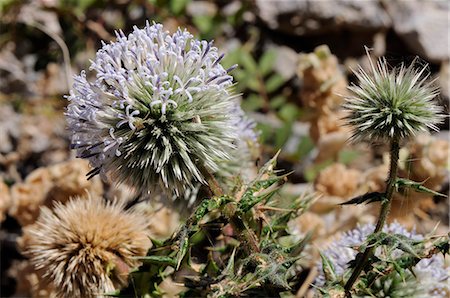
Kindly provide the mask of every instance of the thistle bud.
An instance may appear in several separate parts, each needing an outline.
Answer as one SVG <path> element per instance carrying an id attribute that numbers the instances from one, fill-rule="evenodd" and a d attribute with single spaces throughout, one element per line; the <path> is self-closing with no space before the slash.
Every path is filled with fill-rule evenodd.
<path id="1" fill-rule="evenodd" d="M 422 131 L 429 129 L 438 130 L 436 125 L 442 121 L 442 108 L 433 100 L 439 92 L 433 81 L 429 79 L 430 75 L 426 65 L 420 68 L 416 67 L 416 60 L 409 66 L 401 65 L 392 69 L 389 68 L 385 58 L 380 58 L 375 64 L 368 55 L 371 67 L 368 73 L 361 66 L 354 72 L 358 80 L 358 84 L 354 84 L 349 87 L 353 94 L 345 97 L 346 102 L 344 106 L 348 113 L 347 120 L 349 125 L 354 126 L 352 140 L 357 141 L 387 141 L 393 139 L 399 140 L 413 136 Z"/>

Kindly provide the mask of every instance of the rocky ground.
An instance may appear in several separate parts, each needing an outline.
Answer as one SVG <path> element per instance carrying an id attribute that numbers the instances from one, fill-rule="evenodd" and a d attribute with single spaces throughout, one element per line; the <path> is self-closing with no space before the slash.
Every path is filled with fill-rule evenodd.
<path id="1" fill-rule="evenodd" d="M 449 23 L 450 3 L 443 1 L 416 1 L 352 0 L 332 1 L 294 0 L 216 1 L 135 0 L 95 1 L 72 1 L 42 0 L 27 2 L 9 0 L 1 3 L 0 40 L 0 182 L 1 297 L 46 296 L 36 285 L 36 274 L 21 253 L 22 229 L 34 223 L 42 206 L 52 207 L 55 201 L 66 202 L 70 197 L 83 195 L 88 191 L 108 198 L 117 197 L 128 199 L 129 191 L 97 179 L 85 180 L 90 166 L 83 160 L 75 159 L 69 148 L 69 139 L 63 112 L 67 103 L 63 96 L 69 92 L 73 75 L 87 68 L 102 40 L 114 40 L 114 29 L 121 28 L 128 33 L 134 25 L 143 26 L 147 19 L 163 23 L 168 30 L 185 27 L 202 38 L 215 40 L 215 45 L 227 54 L 223 64 L 240 64 L 234 73 L 237 92 L 242 93 L 242 106 L 257 123 L 261 144 L 260 160 L 267 160 L 281 148 L 279 167 L 293 173 L 281 194 L 287 197 L 313 191 L 321 195 L 308 212 L 293 225 L 301 234 L 312 230 L 316 248 L 322 248 L 341 232 L 361 223 L 373 222 L 378 210 L 366 206 L 342 207 L 337 204 L 368 191 L 382 191 L 388 170 L 386 148 L 383 144 L 348 145 L 349 130 L 342 123 L 342 94 L 346 94 L 348 85 L 355 79 L 350 70 L 360 64 L 367 68 L 368 62 L 364 46 L 368 47 L 373 57 L 386 56 L 390 64 L 409 63 L 418 57 L 418 65 L 427 64 L 441 91 L 438 99 L 447 114 L 449 110 L 449 74 L 450 70 Z M 447 117 L 439 133 L 421 135 L 402 145 L 400 176 L 422 182 L 427 188 L 448 194 L 449 182 L 449 122 Z M 427 234 L 439 222 L 436 233 L 449 233 L 449 203 L 448 199 L 411 192 L 396 196 L 390 219 Z M 148 227 L 156 238 L 168 236 L 176 229 L 181 216 L 175 211 L 150 204 L 141 207 L 150 213 Z M 319 258 L 316 250 L 308 260 L 312 269 Z M 299 298 L 308 290 L 300 289 Z"/>

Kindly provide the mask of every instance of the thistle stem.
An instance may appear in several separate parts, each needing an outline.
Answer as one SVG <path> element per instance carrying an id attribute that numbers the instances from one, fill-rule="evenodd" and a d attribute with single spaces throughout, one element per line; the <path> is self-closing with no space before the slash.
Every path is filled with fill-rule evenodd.
<path id="1" fill-rule="evenodd" d="M 395 137 L 391 140 L 390 157 L 390 168 L 384 198 L 381 202 L 381 207 L 376 227 L 373 234 L 380 232 L 383 228 L 387 219 L 391 206 L 392 198 L 394 193 L 396 180 L 397 180 L 398 164 L 400 147 L 399 142 L 399 138 Z M 360 275 L 362 271 L 366 266 L 369 259 L 373 254 L 375 248 L 372 244 L 374 243 L 369 243 L 368 247 L 364 251 L 362 256 L 356 266 L 350 278 L 346 283 L 344 288 L 346 293 L 347 298 L 352 296 L 350 292 L 354 284 Z"/>
<path id="2" fill-rule="evenodd" d="M 256 234 L 250 229 L 248 227 L 241 216 L 238 215 L 238 213 L 233 207 L 233 211 L 229 215 L 230 223 L 233 228 L 236 232 L 237 236 L 241 242 L 243 242 L 245 251 L 249 254 L 255 253 L 260 251 L 258 243 Z M 223 196 L 224 192 L 215 178 L 209 171 L 206 171 L 206 179 L 208 183 L 210 189 L 212 193 L 216 196 Z"/>

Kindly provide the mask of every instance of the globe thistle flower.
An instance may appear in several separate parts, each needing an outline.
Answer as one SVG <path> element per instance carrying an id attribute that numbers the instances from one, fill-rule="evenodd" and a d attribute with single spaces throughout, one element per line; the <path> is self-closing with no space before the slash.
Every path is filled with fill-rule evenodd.
<path id="1" fill-rule="evenodd" d="M 158 24 L 147 25 L 142 29 L 135 28 L 127 37 L 120 30 L 117 34 L 117 41 L 103 45 L 92 62 L 90 70 L 96 73 L 96 80 L 91 82 L 84 71 L 77 77 L 68 97 L 69 103 L 66 114 L 72 135 L 72 147 L 76 149 L 79 157 L 88 159 L 93 167 L 88 176 L 110 173 L 116 180 L 136 187 L 142 191 L 150 190 L 158 185 L 178 195 L 200 183 L 205 183 L 205 175 L 222 171 L 222 165 L 232 158 L 238 136 L 237 120 L 240 116 L 233 112 L 240 109 L 237 99 L 229 93 L 233 78 L 228 74 L 231 69 L 224 69 L 220 63 L 222 57 L 211 42 L 195 40 L 189 32 L 180 29 L 171 35 Z"/>
<path id="2" fill-rule="evenodd" d="M 138 212 L 124 211 L 121 203 L 105 202 L 100 198 L 89 197 L 85 199 L 79 198 L 73 199 L 64 205 L 58 202 L 53 211 L 45 207 L 42 209 L 40 217 L 35 224 L 26 228 L 23 235 L 27 240 L 25 254 L 30 257 L 30 262 L 39 270 L 57 292 L 60 297 L 92 297 L 116 290 L 126 284 L 127 276 L 131 268 L 138 266 L 137 260 L 132 257 L 145 255 L 150 244 L 146 229 L 146 221 L 144 216 Z"/>
<path id="3" fill-rule="evenodd" d="M 390 274 L 379 280 L 371 286 L 371 290 L 379 297 L 446 297 L 450 291 L 450 268 L 446 266 L 442 255 L 434 255 L 432 258 L 420 260 L 413 268 L 414 274 L 417 276 L 409 275 L 404 279 L 394 272 L 394 274 Z M 368 224 L 347 232 L 339 239 L 330 244 L 328 248 L 322 252 L 331 262 L 337 275 L 342 276 L 349 266 L 349 262 L 355 258 L 357 251 L 353 248 L 360 245 L 365 241 L 367 237 L 373 233 L 375 226 L 371 224 Z M 384 226 L 383 232 L 394 234 L 400 234 L 415 240 L 422 240 L 423 236 L 412 231 L 409 231 L 397 222 Z M 315 284 L 318 286 L 323 286 L 325 282 L 325 278 L 322 272 L 322 264 L 318 263 L 320 274 L 316 279 Z M 374 254 L 382 258 L 385 251 L 378 249 Z M 396 257 L 401 256 L 402 252 L 400 250 L 396 250 L 391 253 Z"/>
<path id="4" fill-rule="evenodd" d="M 385 58 L 380 58 L 374 65 L 368 53 L 371 68 L 368 74 L 361 66 L 354 72 L 358 80 L 358 85 L 352 84 L 349 88 L 354 95 L 345 97 L 344 109 L 348 111 L 347 121 L 353 128 L 352 140 L 357 141 L 365 140 L 374 141 L 386 141 L 386 140 L 407 138 L 427 129 L 438 130 L 436 124 L 441 122 L 443 115 L 439 114 L 443 111 L 433 100 L 438 93 L 438 89 L 434 85 L 434 81 L 429 79 L 429 73 L 426 65 L 421 68 L 416 68 L 414 61 L 409 67 L 403 64 L 390 70 Z"/>

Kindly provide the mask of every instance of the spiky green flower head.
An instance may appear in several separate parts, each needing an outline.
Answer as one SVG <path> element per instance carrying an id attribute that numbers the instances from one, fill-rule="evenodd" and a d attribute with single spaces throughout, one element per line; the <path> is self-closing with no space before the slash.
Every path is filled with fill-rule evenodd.
<path id="1" fill-rule="evenodd" d="M 210 42 L 196 40 L 188 31 L 179 29 L 172 35 L 163 29 L 162 24 L 148 24 L 142 29 L 135 28 L 127 37 L 121 31 L 117 33 L 117 41 L 102 45 L 89 69 L 97 74 L 95 81 L 89 81 L 85 71 L 75 78 L 73 89 L 68 97 L 69 103 L 66 114 L 72 135 L 72 147 L 77 150 L 78 157 L 89 159 L 93 169 L 88 175 L 109 174 L 117 181 L 126 183 L 142 191 L 152 190 L 157 186 L 179 195 L 206 180 L 206 175 L 222 171 L 222 165 L 232 157 L 237 147 L 242 114 L 234 112 L 240 109 L 237 99 L 230 90 L 233 78 L 228 74 L 231 69 L 224 69 L 220 63 L 223 57 Z"/>
<path id="2" fill-rule="evenodd" d="M 433 80 L 429 79 L 430 74 L 427 69 L 427 65 L 420 67 L 416 67 L 416 60 L 408 66 L 404 64 L 394 68 L 389 67 L 384 57 L 378 59 L 376 63 L 372 61 L 369 53 L 367 52 L 371 68 L 367 73 L 361 66 L 354 72 L 358 80 L 358 84 L 352 84 L 349 88 L 354 94 L 345 98 L 344 109 L 348 111 L 347 121 L 353 128 L 352 141 L 387 141 L 395 138 L 399 140 L 413 136 L 417 133 L 428 129 L 438 130 L 436 125 L 442 121 L 443 115 L 441 115 L 442 109 L 434 100 L 438 92 Z"/>

